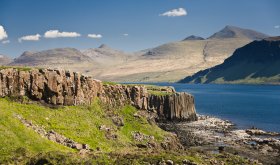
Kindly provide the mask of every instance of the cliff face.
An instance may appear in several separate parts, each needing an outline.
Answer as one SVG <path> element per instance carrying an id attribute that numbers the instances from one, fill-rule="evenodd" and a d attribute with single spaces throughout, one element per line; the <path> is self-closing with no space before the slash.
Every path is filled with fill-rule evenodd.
<path id="1" fill-rule="evenodd" d="M 0 70 L 0 97 L 9 96 L 26 96 L 34 100 L 42 100 L 49 104 L 60 105 L 68 105 L 89 104 L 94 97 L 96 97 L 102 88 L 102 85 L 100 81 L 94 80 L 89 77 L 86 77 L 79 74 L 61 70 L 52 70 L 42 69 L 38 70 L 36 69 L 28 71 L 20 71 L 12 68 L 8 69 Z"/>
<path id="2" fill-rule="evenodd" d="M 92 79 L 91 77 L 87 77 L 75 72 L 71 72 L 62 70 L 40 69 L 26 70 L 27 71 L 9 68 L 0 70 L 0 97 L 11 96 L 26 96 L 33 100 L 43 101 L 49 104 L 58 105 L 73 105 L 90 104 L 93 99 L 97 97 L 103 102 L 113 107 L 122 106 L 126 104 L 130 104 L 138 109 L 153 111 L 157 113 L 159 119 L 166 120 L 196 120 L 196 115 L 193 96 L 185 93 L 173 93 L 166 95 L 160 95 L 150 94 L 144 86 L 134 85 L 103 85 L 101 81 Z"/>
<path id="3" fill-rule="evenodd" d="M 192 95 L 185 93 L 181 93 L 175 92 L 170 94 L 162 95 L 157 95 L 148 93 L 146 86 L 142 86 L 134 85 L 136 86 L 120 85 L 104 85 L 102 93 L 100 96 L 102 100 L 110 105 L 117 106 L 121 106 L 125 104 L 130 104 L 139 109 L 151 111 L 156 112 L 160 120 L 166 120 L 164 119 L 173 120 L 188 120 L 192 121 L 197 119 L 196 114 L 194 102 L 194 98 Z"/>

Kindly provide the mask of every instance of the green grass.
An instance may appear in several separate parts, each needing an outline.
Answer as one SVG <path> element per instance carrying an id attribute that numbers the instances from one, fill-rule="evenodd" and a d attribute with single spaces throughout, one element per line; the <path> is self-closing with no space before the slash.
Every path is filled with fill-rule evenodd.
<path id="1" fill-rule="evenodd" d="M 121 133 L 132 140 L 131 132 L 134 131 L 138 131 L 147 135 L 149 135 L 154 136 L 156 140 L 160 141 L 164 139 L 162 138 L 166 136 L 169 134 L 158 127 L 156 126 L 158 125 L 148 123 L 148 121 L 143 117 L 136 117 L 136 119 L 133 115 L 137 112 L 136 109 L 129 107 L 131 106 L 127 106 L 122 109 L 121 114 L 124 117 L 125 121 L 123 122 L 127 123 L 120 129 Z"/>
<path id="2" fill-rule="evenodd" d="M 153 95 L 160 96 L 165 96 L 173 94 L 172 93 L 160 91 L 148 90 L 148 93 Z"/>
<path id="3" fill-rule="evenodd" d="M 20 147 L 26 148 L 34 153 L 59 150 L 72 151 L 71 150 L 42 138 L 37 134 L 20 123 L 20 121 L 13 116 L 17 114 L 34 123 L 45 128 L 47 130 L 54 130 L 59 133 L 80 143 L 87 143 L 92 149 L 96 149 L 98 147 L 104 152 L 108 152 L 136 148 L 134 145 L 136 143 L 132 137 L 131 131 L 139 131 L 145 134 L 154 136 L 156 140 L 160 141 L 168 134 L 155 125 L 149 124 L 146 119 L 132 117 L 136 110 L 133 106 L 126 106 L 121 109 L 115 111 L 115 114 L 123 118 L 125 125 L 119 129 L 116 125 L 114 125 L 111 119 L 103 109 L 98 100 L 95 100 L 91 106 L 68 106 L 56 109 L 52 109 L 34 104 L 23 104 L 11 101 L 8 99 L 1 98 L 0 101 L 1 126 L 0 132 L 4 132 L 0 136 L 1 157 L 9 155 L 16 149 Z M 101 125 L 112 128 L 113 132 L 119 137 L 115 140 L 107 139 L 104 131 L 98 130 Z"/>
<path id="4" fill-rule="evenodd" d="M 119 83 L 107 81 L 102 81 L 102 84 L 105 85 L 117 85 Z"/>
<path id="5" fill-rule="evenodd" d="M 134 140 L 131 132 L 138 131 L 146 135 L 154 136 L 154 142 L 160 144 L 170 133 L 164 131 L 155 124 L 149 123 L 145 117 L 133 117 L 137 110 L 131 106 L 125 106 L 119 109 L 107 110 L 96 98 L 91 106 L 68 106 L 55 109 L 48 108 L 34 103 L 28 104 L 23 104 L 18 102 L 12 101 L 8 98 L 0 98 L 0 164 L 4 163 L 35 164 L 39 161 L 44 160 L 53 164 L 85 164 L 88 162 L 95 164 L 147 164 L 147 162 L 156 164 L 162 159 L 170 159 L 179 164 L 185 159 L 200 163 L 205 161 L 204 157 L 197 153 L 168 151 L 164 151 L 160 149 L 140 149 L 135 146 L 139 143 L 144 143 L 147 141 L 139 142 Z M 85 157 L 81 157 L 76 150 L 71 149 L 46 139 L 25 126 L 14 116 L 19 115 L 30 121 L 48 130 L 53 130 L 80 143 L 87 143 L 94 151 Z M 112 128 L 114 134 L 118 135 L 118 139 L 107 139 L 104 131 L 98 129 L 102 125 Z M 123 118 L 124 122 L 124 126 L 118 128 L 112 121 L 112 115 Z M 235 157 L 232 162 L 242 162 L 241 158 Z M 206 155 L 214 159 L 221 159 L 223 158 Z M 95 150 L 98 146 L 102 151 Z"/>
<path id="6" fill-rule="evenodd" d="M 25 67 L 21 66 L 23 67 L 17 66 L 0 66 L 0 70 L 5 69 L 14 68 L 12 69 L 17 69 L 19 71 L 29 71 L 33 69 L 30 67 Z"/>
<path id="7" fill-rule="evenodd" d="M 31 130 L 27 128 L 17 119 L 14 116 L 16 113 L 12 110 L 13 106 L 10 107 L 11 103 L 6 100 L 2 99 L 1 98 L 0 105 L 0 117 L 1 115 L 0 122 L 0 162 L 10 158 L 20 148 L 25 148 L 28 152 L 33 153 L 53 151 L 58 150 L 68 152 L 73 152 L 73 150 L 52 142 L 44 138 L 43 138 L 32 130 Z"/>

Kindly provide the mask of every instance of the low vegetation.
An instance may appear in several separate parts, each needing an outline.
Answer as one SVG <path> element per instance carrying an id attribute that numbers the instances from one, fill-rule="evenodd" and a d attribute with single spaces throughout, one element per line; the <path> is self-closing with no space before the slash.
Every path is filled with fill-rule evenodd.
<path id="1" fill-rule="evenodd" d="M 145 139 L 141 141 L 133 136 L 135 132 L 149 137 L 153 137 L 152 140 L 158 147 L 168 137 L 173 137 L 174 135 L 161 129 L 154 123 L 149 121 L 143 116 L 138 114 L 138 111 L 134 107 L 128 106 L 113 110 L 107 108 L 96 99 L 91 106 L 68 106 L 55 108 L 49 108 L 36 103 L 32 102 L 26 98 L 21 99 L 21 102 L 12 101 L 11 98 L 0 98 L 0 133 L 0 164 L 45 164 L 43 163 L 55 164 L 59 163 L 68 164 L 144 164 L 148 162 L 156 164 L 161 161 L 170 159 L 176 163 L 182 163 L 182 161 L 190 161 L 199 164 L 204 163 L 209 164 L 211 159 L 218 159 L 212 155 L 208 155 L 206 160 L 204 154 L 196 152 L 179 150 L 165 150 L 158 148 L 154 148 L 144 147 L 149 140 Z M 69 138 L 77 142 L 90 145 L 91 151 L 84 154 L 78 151 L 59 144 L 42 137 L 31 129 L 24 126 L 16 116 L 18 115 L 48 131 L 52 130 Z M 121 123 L 116 123 L 113 119 L 116 118 L 121 119 Z M 244 163 L 243 159 L 237 160 Z M 110 131 L 101 129 L 103 128 L 109 129 Z"/>
<path id="2" fill-rule="evenodd" d="M 22 66 L 23 67 L 19 66 L 0 66 L 0 70 L 5 69 L 14 68 L 12 69 L 17 69 L 19 71 L 29 71 L 33 68 L 30 67 L 26 67 Z"/>

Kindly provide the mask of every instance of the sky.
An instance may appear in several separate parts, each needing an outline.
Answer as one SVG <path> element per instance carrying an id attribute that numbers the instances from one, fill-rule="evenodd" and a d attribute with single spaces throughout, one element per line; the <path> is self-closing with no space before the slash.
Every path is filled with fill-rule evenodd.
<path id="1" fill-rule="evenodd" d="M 73 47 L 81 50 L 97 47 L 102 44 L 108 45 L 113 48 L 131 52 L 154 47 L 169 42 L 182 40 L 190 35 L 195 35 L 207 37 L 220 30 L 227 25 L 231 25 L 256 30 L 273 36 L 280 35 L 280 0 L 274 0 L 183 0 L 0 0 L 0 54 L 8 55 L 13 58 L 21 55 L 21 53 L 27 50 L 32 51 L 37 51 L 61 47 Z"/>

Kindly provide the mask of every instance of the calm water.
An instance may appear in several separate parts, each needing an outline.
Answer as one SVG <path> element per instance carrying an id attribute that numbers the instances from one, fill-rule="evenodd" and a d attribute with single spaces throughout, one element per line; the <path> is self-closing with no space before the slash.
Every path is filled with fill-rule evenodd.
<path id="1" fill-rule="evenodd" d="M 271 131 L 275 131 L 280 132 L 280 86 L 264 85 L 221 85 L 209 84 L 205 85 L 189 84 L 163 83 L 156 83 L 156 85 L 173 86 L 177 91 L 182 92 L 186 92 L 190 93 L 195 96 L 195 103 L 197 112 L 201 114 L 209 115 L 218 117 L 229 120 L 235 123 L 240 128 L 249 128 L 253 126 L 263 129 Z"/>

